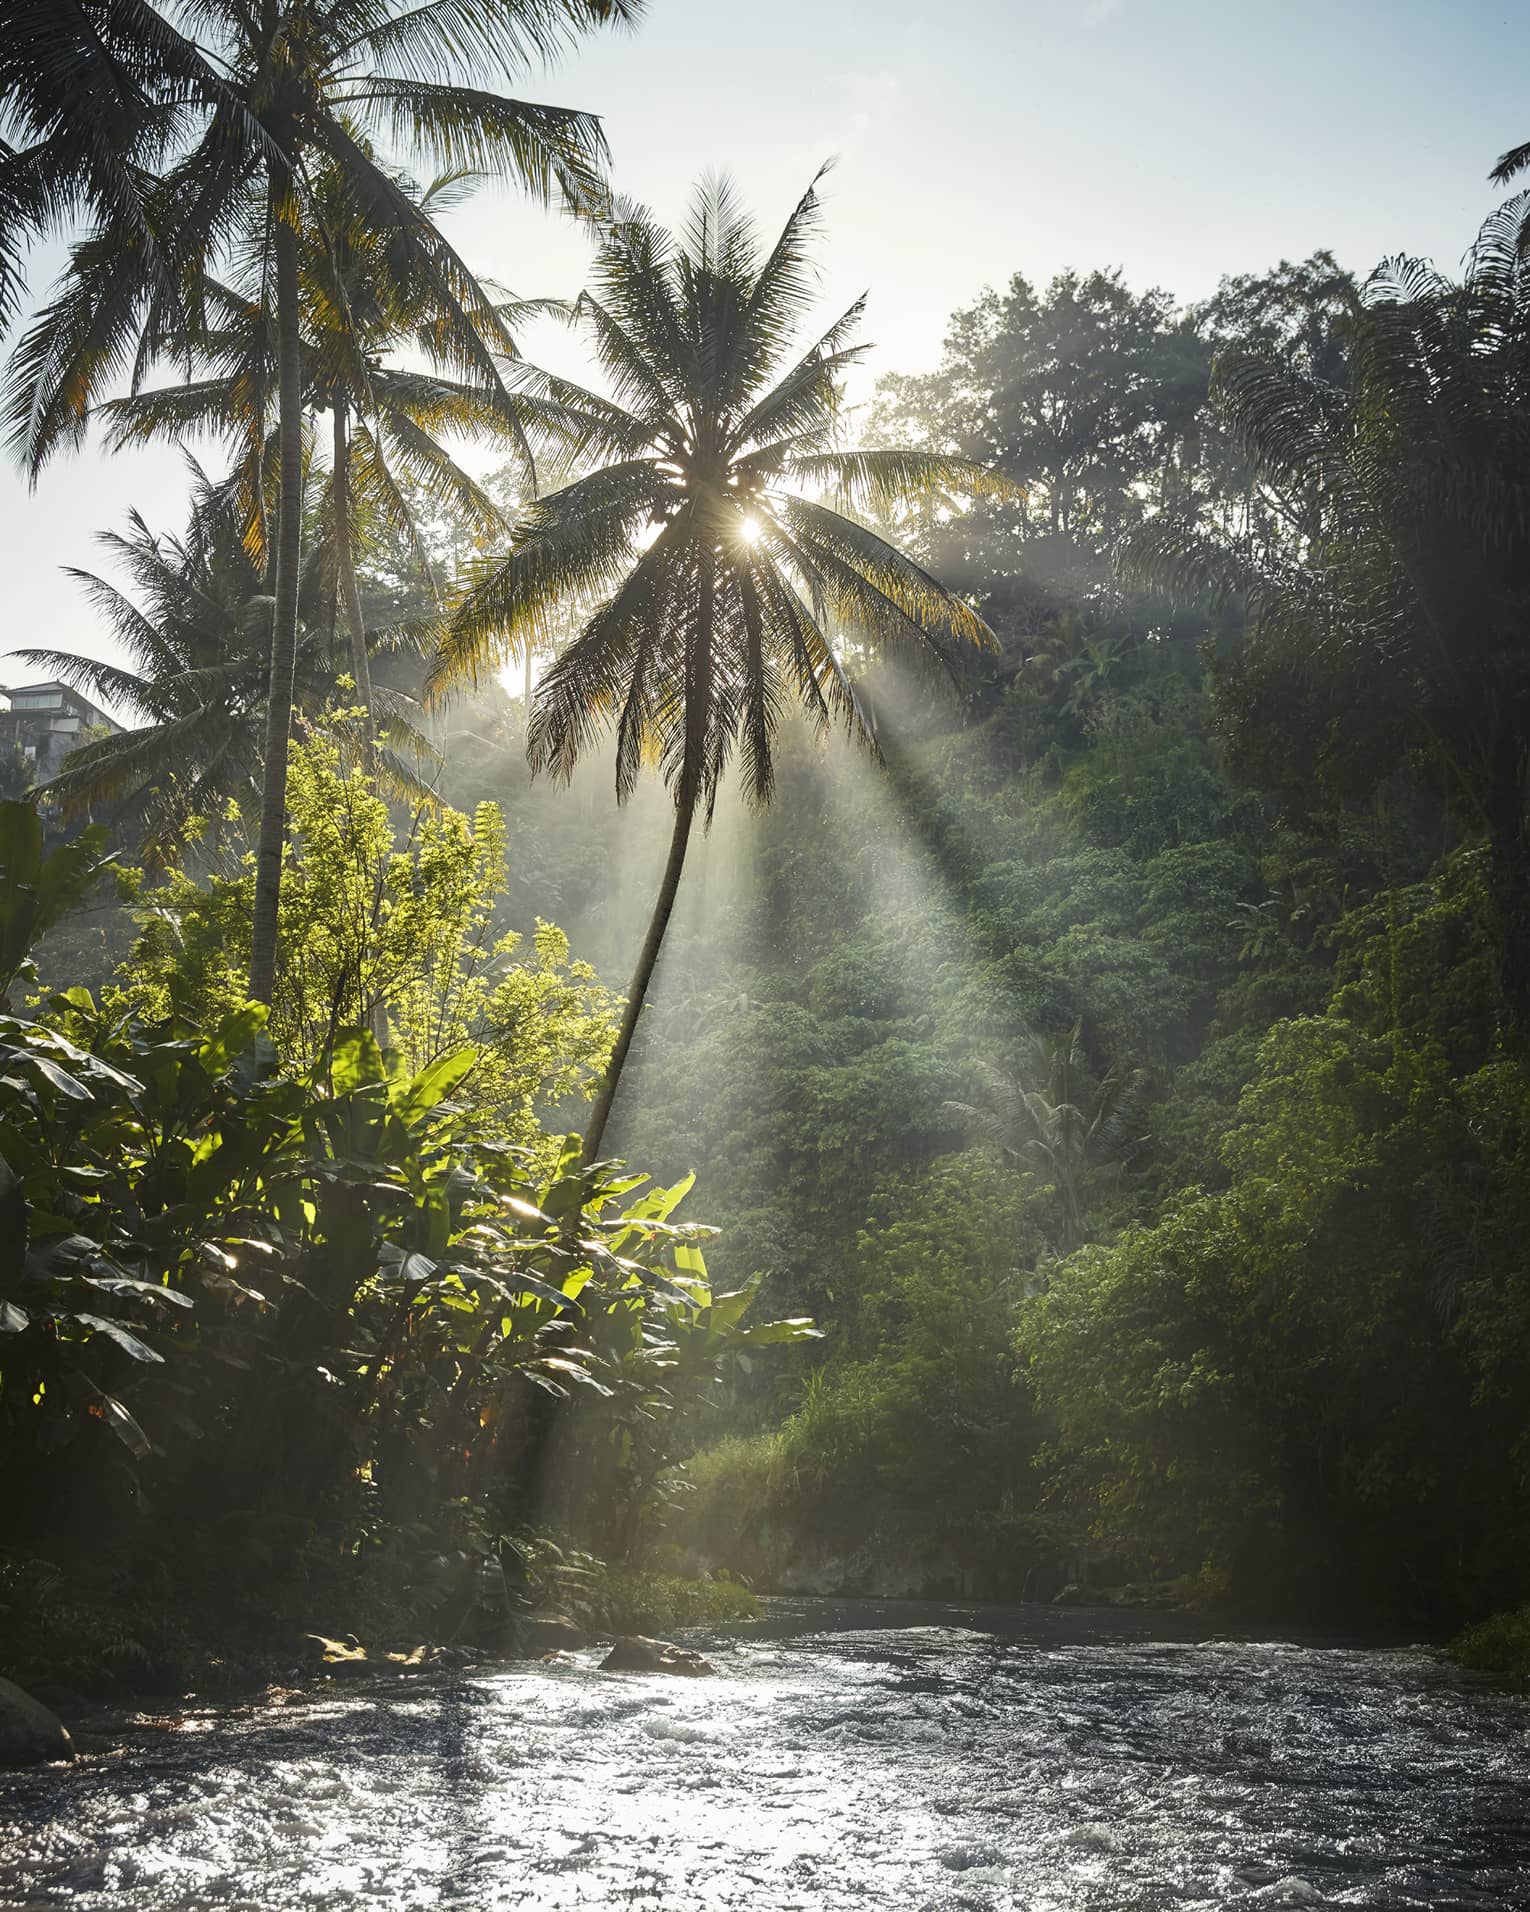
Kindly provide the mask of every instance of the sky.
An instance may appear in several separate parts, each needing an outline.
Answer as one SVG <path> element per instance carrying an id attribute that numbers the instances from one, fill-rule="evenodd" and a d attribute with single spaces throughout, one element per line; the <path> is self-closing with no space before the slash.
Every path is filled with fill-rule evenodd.
<path id="1" fill-rule="evenodd" d="M 1017 272 L 1041 283 L 1066 268 L 1119 267 L 1132 287 L 1163 286 L 1187 302 L 1210 294 L 1223 274 L 1254 272 L 1325 246 L 1358 273 L 1393 251 L 1419 252 L 1453 268 L 1500 194 L 1485 179 L 1499 152 L 1530 137 L 1530 7 L 1365 0 L 940 0 L 653 0 L 637 32 L 600 35 L 523 89 L 527 97 L 598 111 L 608 129 L 617 188 L 678 223 L 694 180 L 713 169 L 730 172 L 765 229 L 781 222 L 822 161 L 832 157 L 823 258 L 824 319 L 866 291 L 874 373 L 933 366 L 950 313 Z M 173 448 L 104 457 L 90 447 L 49 467 L 32 493 L 11 468 L 0 474 L 10 641 L 111 653 L 64 566 L 97 566 L 93 537 L 137 506 L 155 529 L 179 530 L 186 486 Z M 524 296 L 577 292 L 588 243 L 572 226 L 494 188 L 452 216 L 450 235 L 470 264 Z M 567 340 L 535 333 L 525 349 L 571 369 Z M 26 673 L 4 661 L 0 683 L 17 684 Z M 33 290 L 43 293 L 49 260 L 40 260 Z"/>

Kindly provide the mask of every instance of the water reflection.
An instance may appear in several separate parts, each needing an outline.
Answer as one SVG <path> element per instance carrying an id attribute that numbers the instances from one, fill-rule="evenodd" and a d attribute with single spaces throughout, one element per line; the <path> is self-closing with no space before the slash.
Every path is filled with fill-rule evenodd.
<path id="1" fill-rule="evenodd" d="M 927 1912 L 1158 1912 L 1158 1908 L 1324 1906 L 1520 1908 L 1530 1902 L 1525 1703 L 1463 1682 L 1434 1655 L 1416 1650 L 1209 1640 L 1161 1616 L 803 1606 L 708 1648 L 721 1672 L 716 1682 L 602 1676 L 590 1665 L 517 1668 L 421 1686 L 333 1695 L 214 1720 L 209 1731 L 136 1740 L 70 1774 L 22 1775 L 0 1788 L 0 1904 L 38 1908 L 387 1907 L 748 1907 L 754 1912 L 884 1906 Z"/>

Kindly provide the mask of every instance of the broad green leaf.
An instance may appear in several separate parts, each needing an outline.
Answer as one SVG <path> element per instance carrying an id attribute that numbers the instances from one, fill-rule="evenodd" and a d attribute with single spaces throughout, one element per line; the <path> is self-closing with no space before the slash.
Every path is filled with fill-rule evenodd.
<path id="1" fill-rule="evenodd" d="M 153 1447 L 141 1426 L 121 1402 L 110 1396 L 101 1393 L 91 1405 L 89 1412 L 101 1420 L 137 1459 L 147 1458 Z"/>
<path id="2" fill-rule="evenodd" d="M 194 1307 L 193 1298 L 177 1290 L 158 1283 L 150 1283 L 119 1275 L 104 1275 L 81 1272 L 77 1278 L 86 1284 L 103 1292 L 120 1295 L 136 1295 L 144 1299 L 188 1309 Z"/>
<path id="3" fill-rule="evenodd" d="M 621 1217 L 622 1222 L 665 1222 L 694 1187 L 696 1178 L 694 1171 L 670 1187 L 656 1187 L 640 1200 L 630 1206 Z"/>
<path id="4" fill-rule="evenodd" d="M 388 1076 L 383 1054 L 375 1036 L 369 1029 L 343 1031 L 337 1039 L 331 1055 L 329 1071 L 332 1090 L 336 1097 L 349 1096 L 369 1086 L 386 1084 Z"/>
<path id="5" fill-rule="evenodd" d="M 33 1052 L 26 1056 L 27 1064 L 38 1072 L 61 1093 L 72 1099 L 89 1102 L 94 1099 L 89 1089 L 50 1058 Z"/>
<path id="6" fill-rule="evenodd" d="M 753 1346 L 785 1344 L 823 1338 L 823 1333 L 809 1316 L 755 1324 L 740 1330 L 733 1338 L 733 1345 L 744 1344 Z"/>
<path id="7" fill-rule="evenodd" d="M 163 1363 L 163 1356 L 120 1324 L 96 1315 L 87 1313 L 77 1313 L 71 1318 L 93 1332 L 108 1337 L 136 1360 L 147 1363 Z"/>
<path id="8" fill-rule="evenodd" d="M 225 1016 L 214 1034 L 199 1045 L 196 1058 L 210 1077 L 216 1078 L 226 1073 L 236 1060 L 245 1055 L 265 1027 L 270 1013 L 268 1006 L 251 1001 Z"/>
<path id="9" fill-rule="evenodd" d="M 739 1289 L 716 1298 L 710 1314 L 710 1324 L 715 1331 L 726 1331 L 735 1327 L 751 1307 L 764 1277 L 756 1274 Z"/>
<path id="10" fill-rule="evenodd" d="M 440 1104 L 468 1076 L 479 1061 L 479 1053 L 476 1047 L 469 1045 L 436 1059 L 411 1079 L 396 1083 L 390 1092 L 389 1101 L 395 1112 L 406 1125 L 412 1125 Z"/>

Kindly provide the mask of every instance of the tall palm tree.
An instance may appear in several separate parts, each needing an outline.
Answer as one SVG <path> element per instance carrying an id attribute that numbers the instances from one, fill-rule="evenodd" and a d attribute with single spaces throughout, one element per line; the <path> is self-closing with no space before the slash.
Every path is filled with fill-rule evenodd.
<path id="1" fill-rule="evenodd" d="M 379 540 L 414 557 L 428 571 L 428 551 L 412 504 L 416 495 L 447 512 L 478 542 L 506 529 L 497 504 L 449 452 L 444 435 L 492 434 L 507 438 L 530 469 L 527 424 L 550 425 L 546 410 L 498 385 L 448 376 L 437 361 L 451 358 L 457 328 L 476 322 L 454 302 L 443 320 L 431 288 L 420 285 L 409 257 L 396 262 L 372 234 L 347 227 L 344 177 L 327 165 L 314 171 L 309 190 L 320 222 L 306 221 L 299 236 L 305 410 L 330 416 L 330 486 L 319 517 L 322 569 L 329 588 L 327 616 L 346 630 L 358 701 L 370 717 L 374 697 L 355 559 Z M 250 205 L 248 235 L 227 282 L 207 279 L 200 294 L 212 321 L 194 341 L 192 377 L 161 388 L 132 392 L 98 407 L 112 449 L 161 437 L 221 436 L 232 440 L 237 459 L 231 483 L 252 555 L 264 563 L 269 553 L 264 497 L 275 477 L 278 448 L 275 412 L 277 346 L 272 314 L 263 296 L 264 245 L 258 206 Z M 421 193 L 403 174 L 396 183 L 433 220 L 478 176 L 456 171 L 439 177 Z M 547 304 L 497 303 L 497 318 L 506 324 Z M 401 348 L 410 348 L 425 369 L 385 364 Z"/>
<path id="2" fill-rule="evenodd" d="M 302 375 L 300 232 L 313 213 L 309 183 L 315 165 L 335 166 L 345 180 L 348 226 L 387 246 L 440 295 L 440 310 L 472 313 L 474 324 L 450 328 L 463 373 L 499 384 L 492 343 L 514 346 L 488 297 L 437 228 L 371 154 L 367 141 L 386 138 L 411 145 L 448 169 L 465 161 L 500 169 L 544 200 L 559 191 L 576 210 L 602 206 L 603 135 L 589 114 L 506 98 L 489 87 L 513 80 L 593 24 L 636 18 L 643 0 L 327 0 L 279 0 L 255 9 L 238 0 L 186 0 L 199 45 L 217 65 L 219 90 L 195 96 L 196 135 L 128 216 L 109 209 L 75 249 L 60 293 L 20 341 L 11 378 L 12 443 L 34 476 L 54 448 L 81 436 L 90 407 L 118 378 L 187 348 L 185 315 L 207 266 L 240 233 L 252 182 L 261 181 L 277 354 L 279 473 L 270 680 L 252 942 L 251 993 L 268 1001 L 274 977 L 301 557 Z M 182 296 L 170 298 L 156 261 L 165 252 L 175 259 Z"/>
<path id="3" fill-rule="evenodd" d="M 193 466 L 193 507 L 188 529 L 180 538 L 155 534 L 135 511 L 125 533 L 105 533 L 100 540 L 125 576 L 127 589 L 91 572 L 73 571 L 127 659 L 123 664 L 43 646 L 17 653 L 25 662 L 132 714 L 139 721 L 121 732 L 89 741 L 70 753 L 42 794 L 68 815 L 110 809 L 114 824 L 136 826 L 143 860 L 158 867 L 177 860 L 197 820 L 216 822 L 231 800 L 246 810 L 259 809 L 269 656 L 270 592 L 266 568 L 250 553 L 228 488 Z M 341 660 L 327 641 L 318 566 L 308 567 L 294 689 L 298 708 L 316 711 L 330 695 Z M 400 710 L 385 698 L 382 719 L 398 741 L 418 743 Z"/>
<path id="4" fill-rule="evenodd" d="M 837 631 L 953 668 L 963 650 L 992 641 L 980 617 L 850 511 L 860 505 L 886 514 L 930 489 L 988 490 L 1002 482 L 962 461 L 903 450 L 839 450 L 839 377 L 864 349 L 849 342 L 862 311 L 861 300 L 792 363 L 789 350 L 813 291 L 809 246 L 821 218 L 816 179 L 773 246 L 763 251 L 726 181 L 704 186 L 678 242 L 640 208 L 623 208 L 599 249 L 592 289 L 578 305 L 612 394 L 606 397 L 545 376 L 535 384 L 577 421 L 578 448 L 607 462 L 523 511 L 509 553 L 474 584 L 445 629 L 432 682 L 436 693 L 550 637 L 568 599 L 589 602 L 582 627 L 541 679 L 527 745 L 532 765 L 566 777 L 599 732 L 615 726 L 617 800 L 626 800 L 644 762 L 657 761 L 674 792 L 675 816 L 669 854 L 609 1068 L 584 1137 L 584 1161 L 595 1160 L 677 893 L 694 821 L 710 812 L 727 763 L 737 750 L 746 796 L 762 804 L 772 795 L 774 738 L 784 709 L 795 701 L 822 725 L 836 716 L 873 749 L 835 640 Z"/>

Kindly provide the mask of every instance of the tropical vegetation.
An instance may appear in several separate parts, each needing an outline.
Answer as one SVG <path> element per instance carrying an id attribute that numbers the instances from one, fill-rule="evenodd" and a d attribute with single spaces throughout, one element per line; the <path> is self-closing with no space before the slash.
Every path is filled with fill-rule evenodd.
<path id="1" fill-rule="evenodd" d="M 39 788 L 25 754 L 0 765 L 0 1611 L 15 1670 L 108 1687 L 265 1675 L 319 1637 L 519 1643 L 538 1608 L 599 1623 L 737 1614 L 760 1588 L 1160 1600 L 1454 1630 L 1470 1664 L 1519 1668 L 1530 1609 L 1530 772 L 1527 200 L 1489 217 L 1458 278 L 1403 257 L 1358 280 L 1328 252 L 1229 279 L 1197 306 L 1102 269 L 1010 280 L 953 315 L 941 364 L 849 405 L 863 307 L 814 319 L 821 180 L 765 242 L 724 179 L 705 182 L 678 232 L 612 191 L 598 122 L 503 93 L 592 29 L 637 21 L 636 0 L 336 0 L 332 5 L 26 0 L 0 22 L 0 318 L 20 322 L 3 388 L 12 452 L 32 476 L 62 449 L 196 441 L 184 527 L 136 512 L 83 585 L 111 652 L 32 644 L 23 659 L 130 720 L 80 743 Z M 591 239 L 589 283 L 575 302 L 511 296 L 461 259 L 448 235 L 456 199 L 495 177 L 572 211 Z M 567 319 L 590 371 L 553 375 L 521 355 L 528 324 Z M 63 274 L 29 320 L 31 246 L 63 234 Z"/>

